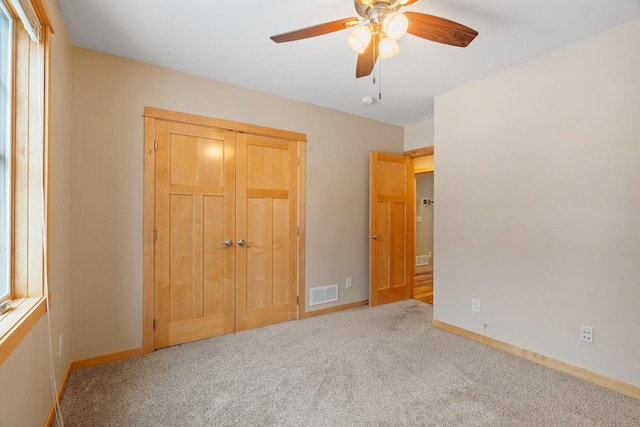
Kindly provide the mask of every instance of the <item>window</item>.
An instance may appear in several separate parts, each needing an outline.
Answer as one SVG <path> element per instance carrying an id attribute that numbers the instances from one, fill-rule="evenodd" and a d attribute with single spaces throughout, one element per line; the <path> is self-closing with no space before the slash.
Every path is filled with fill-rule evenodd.
<path id="1" fill-rule="evenodd" d="M 0 316 L 0 362 L 1 364 L 46 310 L 45 287 L 46 280 L 45 261 L 47 210 L 47 106 L 48 40 L 51 33 L 49 16 L 42 0 L 0 0 L 0 302 L 11 300 L 11 309 Z"/>
<path id="2" fill-rule="evenodd" d="M 12 131 L 11 115 L 12 79 L 11 66 L 12 62 L 13 42 L 12 38 L 13 30 L 13 22 L 8 10 L 4 4 L 0 1 L 0 195 L 0 295 L 0 302 L 10 297 L 11 259 L 10 245 L 11 241 L 11 191 Z"/>

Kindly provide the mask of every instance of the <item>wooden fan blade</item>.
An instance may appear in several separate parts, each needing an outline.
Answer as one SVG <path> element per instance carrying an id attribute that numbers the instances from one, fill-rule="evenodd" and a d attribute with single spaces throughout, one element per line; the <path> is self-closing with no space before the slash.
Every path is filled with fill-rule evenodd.
<path id="1" fill-rule="evenodd" d="M 407 33 L 436 42 L 461 47 L 465 47 L 474 40 L 478 32 L 461 24 L 440 17 L 414 12 L 404 12 L 404 14 L 410 21 Z"/>
<path id="2" fill-rule="evenodd" d="M 293 41 L 318 36 L 345 29 L 358 23 L 358 18 L 353 17 L 325 23 L 296 30 L 289 32 L 276 35 L 270 37 L 274 42 L 279 43 Z"/>
<path id="3" fill-rule="evenodd" d="M 378 57 L 378 35 L 373 35 L 371 40 L 366 50 L 361 54 L 358 57 L 356 68 L 356 78 L 358 78 L 370 75 L 374 67 Z"/>

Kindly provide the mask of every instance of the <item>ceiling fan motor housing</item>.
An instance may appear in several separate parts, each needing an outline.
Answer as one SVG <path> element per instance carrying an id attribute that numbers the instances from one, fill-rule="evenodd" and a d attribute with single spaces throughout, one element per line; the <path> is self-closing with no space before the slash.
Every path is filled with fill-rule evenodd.
<path id="1" fill-rule="evenodd" d="M 371 4 L 366 4 L 358 0 L 354 0 L 354 6 L 358 14 L 365 19 L 370 21 L 371 24 L 381 25 L 386 15 L 396 12 L 402 7 L 398 1 L 384 0 L 375 0 L 369 3 Z"/>

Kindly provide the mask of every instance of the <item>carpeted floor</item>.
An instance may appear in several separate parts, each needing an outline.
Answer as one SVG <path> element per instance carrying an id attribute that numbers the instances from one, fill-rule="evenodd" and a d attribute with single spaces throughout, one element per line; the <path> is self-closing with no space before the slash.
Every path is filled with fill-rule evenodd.
<path id="1" fill-rule="evenodd" d="M 214 338 L 160 350 L 146 356 L 77 371 L 71 374 L 61 403 L 65 426 L 402 426 L 640 426 L 640 401 L 535 364 L 429 326 L 433 307 L 415 300 L 372 308 L 366 307 Z"/>

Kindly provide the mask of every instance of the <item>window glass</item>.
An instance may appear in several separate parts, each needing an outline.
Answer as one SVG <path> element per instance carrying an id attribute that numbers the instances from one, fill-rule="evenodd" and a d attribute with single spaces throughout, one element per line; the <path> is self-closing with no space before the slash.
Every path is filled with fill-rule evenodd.
<path id="1" fill-rule="evenodd" d="M 0 0 L 0 301 L 10 296 L 11 258 L 10 252 L 11 244 L 11 172 L 12 136 L 11 127 L 12 119 L 10 102 L 12 98 L 11 93 L 12 84 L 11 75 L 13 57 L 12 50 L 12 18 L 4 4 Z"/>

